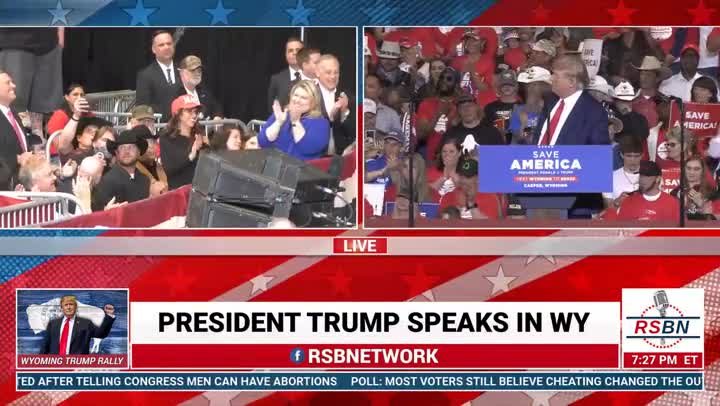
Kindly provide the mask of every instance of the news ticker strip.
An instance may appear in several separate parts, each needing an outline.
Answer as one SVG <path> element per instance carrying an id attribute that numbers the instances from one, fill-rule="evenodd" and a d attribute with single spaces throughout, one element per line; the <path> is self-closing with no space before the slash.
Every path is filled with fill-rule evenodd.
<path id="1" fill-rule="evenodd" d="M 290 256 L 372 255 L 423 256 L 471 256 L 494 255 L 519 256 L 643 256 L 650 255 L 715 256 L 720 242 L 720 237 L 669 237 L 627 236 L 634 231 L 605 231 L 612 235 L 596 236 L 587 236 L 588 232 L 579 231 L 575 233 L 566 230 L 568 235 L 540 237 L 474 237 L 470 236 L 450 237 L 351 237 L 344 238 L 322 237 L 199 237 L 68 237 L 58 238 L 36 237 L 0 237 L 0 255 L 26 256 L 41 255 L 146 256 L 184 256 L 191 255 L 214 256 L 244 255 L 257 256 L 273 255 Z"/>
<path id="2" fill-rule="evenodd" d="M 704 378 L 701 372 L 652 373 L 644 372 L 594 372 L 590 373 L 556 372 L 547 373 L 536 372 L 448 373 L 365 373 L 343 372 L 295 373 L 222 373 L 218 372 L 188 373 L 152 372 L 132 373 L 113 372 L 99 373 L 36 373 L 18 372 L 16 376 L 16 390 L 21 391 L 235 391 L 474 391 L 692 391 L 704 389 Z"/>

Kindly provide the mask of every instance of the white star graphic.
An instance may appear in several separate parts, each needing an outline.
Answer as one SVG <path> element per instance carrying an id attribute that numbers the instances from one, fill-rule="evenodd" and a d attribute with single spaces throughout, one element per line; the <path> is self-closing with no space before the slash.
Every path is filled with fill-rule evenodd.
<path id="1" fill-rule="evenodd" d="M 263 292 L 268 290 L 267 284 L 276 277 L 260 275 L 250 280 L 252 286 L 251 295 L 254 295 L 256 292 L 261 291 Z"/>
<path id="2" fill-rule="evenodd" d="M 231 401 L 235 398 L 241 394 L 238 392 L 217 392 L 215 391 L 211 392 L 207 392 L 202 395 L 209 400 L 209 406 L 218 406 L 223 405 L 221 406 L 231 405 Z"/>
<path id="3" fill-rule="evenodd" d="M 501 264 L 498 269 L 498 273 L 494 276 L 486 276 L 484 277 L 493 284 L 491 295 L 501 291 L 506 292 L 510 290 L 509 285 L 514 280 L 518 277 L 506 277 L 503 269 Z"/>
<path id="4" fill-rule="evenodd" d="M 48 11 L 53 17 L 50 25 L 54 25 L 59 22 L 65 25 L 68 24 L 66 16 L 73 10 L 71 9 L 64 9 L 62 5 L 61 0 L 58 0 L 55 9 L 48 9 Z"/>
<path id="5" fill-rule="evenodd" d="M 428 290 L 422 293 L 422 296 L 426 298 L 429 302 L 430 301 L 434 302 L 435 300 L 434 294 L 431 288 Z"/>
<path id="6" fill-rule="evenodd" d="M 535 256 L 529 256 L 526 261 L 525 266 L 527 266 L 541 256 L 533 255 Z M 554 257 L 549 255 L 542 255 L 542 257 L 546 259 L 549 262 L 554 265 L 556 264 L 556 261 Z"/>
<path id="7" fill-rule="evenodd" d="M 691 399 L 691 406 L 711 406 L 713 398 L 718 395 L 719 392 L 712 392 L 705 390 L 707 391 L 691 392 L 682 392 Z"/>
<path id="8" fill-rule="evenodd" d="M 228 15 L 234 12 L 236 9 L 226 9 L 222 2 L 222 0 L 218 0 L 216 7 L 213 9 L 205 9 L 205 11 L 211 15 L 212 19 L 210 25 L 214 25 L 218 23 L 223 23 L 228 26 Z"/>
<path id="9" fill-rule="evenodd" d="M 529 392 L 523 392 L 533 400 L 532 406 L 549 406 L 551 398 L 559 392 L 546 391 L 540 392 L 531 391 Z"/>

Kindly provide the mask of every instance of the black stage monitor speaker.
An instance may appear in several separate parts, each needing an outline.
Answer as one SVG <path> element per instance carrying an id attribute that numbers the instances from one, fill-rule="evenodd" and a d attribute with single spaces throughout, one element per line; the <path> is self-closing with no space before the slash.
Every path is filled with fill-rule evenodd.
<path id="1" fill-rule="evenodd" d="M 188 227 L 219 228 L 265 228 L 272 220 L 272 216 L 262 212 L 229 204 L 214 202 L 210 200 L 202 194 L 196 191 L 192 191 L 191 193 L 186 221 Z"/>
<path id="2" fill-rule="evenodd" d="M 224 161 L 227 166 L 248 171 L 275 179 L 283 186 L 295 188 L 295 201 L 306 202 L 328 201 L 334 198 L 318 188 L 323 187 L 330 189 L 336 189 L 339 184 L 339 176 L 334 176 L 308 163 L 290 156 L 278 150 L 270 148 L 266 149 L 243 151 L 225 151 L 208 154 L 207 158 Z M 232 198 L 233 191 L 229 190 L 222 192 Z M 203 189 L 194 180 L 193 187 L 199 190 Z M 296 169 L 298 170 L 297 181 L 293 184 Z M 198 164 L 198 169 L 203 166 L 202 157 Z"/>
<path id="3" fill-rule="evenodd" d="M 289 218 L 297 227 L 339 226 L 322 215 L 332 216 L 334 197 L 328 190 L 335 190 L 339 184 L 339 179 L 311 165 L 273 149 L 265 150 L 212 152 L 200 155 L 193 182 L 193 189 L 188 207 L 187 222 L 188 227 L 266 227 L 273 218 Z"/>

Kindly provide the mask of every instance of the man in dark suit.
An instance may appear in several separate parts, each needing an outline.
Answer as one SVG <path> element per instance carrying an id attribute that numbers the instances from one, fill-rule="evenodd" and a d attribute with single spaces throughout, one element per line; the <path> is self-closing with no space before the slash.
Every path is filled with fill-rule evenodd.
<path id="1" fill-rule="evenodd" d="M 163 115 L 162 121 L 168 121 L 170 117 L 170 104 L 183 87 L 174 68 L 173 59 L 175 50 L 173 36 L 167 31 L 160 30 L 154 33 L 152 41 L 152 51 L 157 59 L 145 68 L 138 72 L 136 86 L 136 105 L 149 105 L 157 112 Z"/>
<path id="2" fill-rule="evenodd" d="M 318 86 L 320 91 L 322 112 L 324 117 L 330 121 L 332 132 L 327 152 L 330 155 L 336 154 L 341 155 L 346 148 L 355 141 L 356 137 L 355 126 L 355 118 L 350 105 L 350 100 L 355 100 L 349 91 L 344 91 L 338 88 L 340 72 L 340 65 L 338 60 L 334 55 L 327 54 L 321 56 L 317 63 L 316 70 L 319 82 Z"/>
<path id="3" fill-rule="evenodd" d="M 535 140 L 536 145 L 581 145 L 610 144 L 608 128 L 608 115 L 604 107 L 584 90 L 589 84 L 589 77 L 583 61 L 576 55 L 564 55 L 559 57 L 553 62 L 552 89 L 555 97 L 547 101 L 540 118 L 542 125 L 535 126 Z"/>
<path id="4" fill-rule="evenodd" d="M 290 83 L 294 80 L 299 80 L 301 76 L 301 70 L 297 62 L 297 54 L 304 46 L 303 42 L 299 39 L 295 37 L 290 37 L 286 43 L 285 52 L 285 58 L 289 67 L 275 74 L 271 78 L 268 93 L 267 105 L 271 106 L 276 99 L 283 106 L 287 105 L 289 100 L 289 95 Z"/>
<path id="5" fill-rule="evenodd" d="M 14 111 L 10 108 L 11 103 L 16 99 L 15 85 L 10 75 L 6 72 L 0 69 L 0 157 L 7 165 L 14 174 L 17 174 L 18 165 L 25 161 L 31 154 L 28 150 L 29 147 L 27 137 L 18 113 Z"/>
<path id="6" fill-rule="evenodd" d="M 220 119 L 223 115 L 221 106 L 209 91 L 201 84 L 202 80 L 202 62 L 200 58 L 193 55 L 189 55 L 181 60 L 179 64 L 179 71 L 182 84 L 180 91 L 177 95 L 178 97 L 187 94 L 191 95 L 198 100 L 202 106 L 200 111 L 202 115 L 199 119 Z"/>
<path id="7" fill-rule="evenodd" d="M 45 339 L 41 350 L 41 354 L 57 354 L 61 355 L 76 354 L 89 354 L 91 338 L 104 338 L 108 336 L 115 320 L 114 306 L 110 304 L 104 305 L 105 316 L 99 328 L 88 319 L 82 318 L 77 315 L 77 301 L 75 296 L 68 295 L 61 298 L 61 308 L 63 312 L 63 317 L 51 320 L 48 324 L 45 334 Z"/>
<path id="8" fill-rule="evenodd" d="M 547 101 L 540 118 L 542 124 L 535 127 L 534 141 L 538 145 L 597 145 L 610 144 L 608 114 L 604 107 L 585 90 L 589 83 L 589 77 L 585 65 L 579 56 L 570 54 L 558 57 L 552 64 L 552 89 L 555 97 L 551 100 Z M 574 195 L 576 199 L 571 211 L 577 209 L 584 209 L 576 212 L 578 216 L 589 217 L 592 211 L 599 211 L 604 207 L 601 193 L 583 193 Z"/>

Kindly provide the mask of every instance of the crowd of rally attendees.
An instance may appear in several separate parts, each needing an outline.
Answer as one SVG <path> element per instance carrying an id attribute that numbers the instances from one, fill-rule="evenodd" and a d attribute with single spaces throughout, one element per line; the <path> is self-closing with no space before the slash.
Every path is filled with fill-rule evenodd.
<path id="1" fill-rule="evenodd" d="M 191 183 L 200 154 L 206 150 L 238 151 L 263 148 L 275 148 L 302 160 L 352 153 L 355 143 L 355 120 L 351 93 L 338 89 L 340 64 L 336 57 L 305 45 L 300 38 L 289 38 L 283 49 L 276 50 L 279 58 L 283 53 L 288 66 L 273 76 L 268 86 L 268 117 L 258 117 L 265 122 L 257 134 L 244 125 L 232 124 L 201 126 L 201 121 L 229 118 L 209 87 L 203 84 L 203 61 L 194 54 L 176 58 L 174 33 L 162 29 L 152 33 L 151 43 L 140 45 L 151 48 L 154 58 L 137 74 L 135 99 L 126 125 L 116 126 L 87 100 L 84 83 L 73 83 L 63 87 L 61 50 L 66 39 L 71 40 L 72 29 L 40 28 L 0 28 L 0 187 L 1 192 L 65 192 L 76 196 L 83 212 L 100 211 L 159 195 Z M 6 193 L 0 199 L 0 207 L 27 201 Z M 49 156 L 45 151 L 51 137 Z"/>
<path id="2" fill-rule="evenodd" d="M 382 216 L 407 219 L 410 201 L 417 205 L 416 215 L 426 215 L 423 203 L 438 204 L 436 217 L 446 219 L 526 218 L 527 212 L 514 194 L 478 193 L 477 154 L 465 147 L 469 136 L 476 145 L 519 145 L 610 144 L 613 150 L 613 190 L 600 194 L 582 194 L 569 217 L 605 219 L 675 221 L 679 218 L 681 128 L 669 124 L 671 102 L 718 103 L 718 74 L 720 42 L 720 28 L 708 27 L 575 28 L 557 27 L 439 27 L 405 28 L 367 27 L 364 34 L 364 79 L 365 183 L 385 186 L 384 202 L 395 202 L 394 210 L 383 210 Z M 715 220 L 720 214 L 718 183 L 720 156 L 720 136 L 702 138 L 685 130 L 685 208 L 688 219 Z M 602 53 L 597 74 L 591 78 L 580 54 L 585 39 L 602 39 Z M 414 197 L 410 196 L 408 131 L 404 121 L 408 116 L 414 131 Z M 584 120 L 582 134 L 565 136 L 561 129 L 572 121 Z M 605 111 L 600 120 L 588 118 L 601 109 Z M 572 119 L 573 109 L 588 117 Z M 374 211 L 366 199 L 366 217 Z"/>

